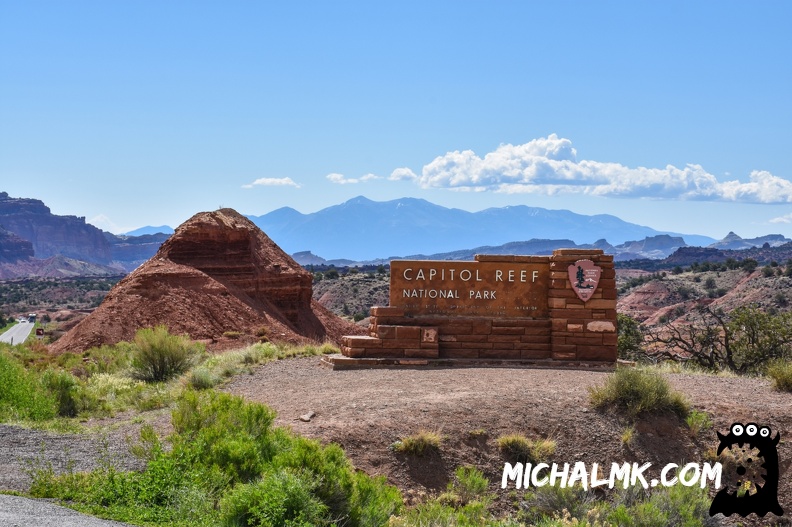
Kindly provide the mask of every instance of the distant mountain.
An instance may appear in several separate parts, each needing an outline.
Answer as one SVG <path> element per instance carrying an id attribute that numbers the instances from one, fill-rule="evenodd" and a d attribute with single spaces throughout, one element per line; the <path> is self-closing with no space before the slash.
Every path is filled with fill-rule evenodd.
<path id="1" fill-rule="evenodd" d="M 161 226 L 146 226 L 124 233 L 124 236 L 137 236 L 159 234 L 165 234 L 169 235 L 174 233 L 174 229 L 166 225 Z"/>
<path id="2" fill-rule="evenodd" d="M 282 208 L 261 216 L 247 216 L 288 253 L 310 251 L 329 260 L 343 258 L 362 261 L 414 254 L 433 254 L 456 251 L 463 247 L 497 246 L 518 240 L 544 239 L 549 240 L 570 240 L 578 244 L 591 244 L 605 238 L 614 245 L 667 233 L 675 237 L 683 236 L 688 245 L 708 245 L 716 240 L 707 237 L 664 232 L 624 221 L 613 215 L 582 215 L 567 211 L 524 206 L 510 206 L 473 212 L 439 206 L 422 199 L 408 198 L 378 202 L 359 196 L 339 205 L 329 207 L 311 214 L 303 214 L 291 208 Z"/>
<path id="3" fill-rule="evenodd" d="M 741 237 L 733 232 L 729 232 L 727 236 L 721 240 L 707 246 L 710 248 L 725 250 L 741 250 L 750 249 L 755 247 L 760 248 L 766 244 L 770 247 L 778 247 L 792 241 L 779 234 L 772 234 L 750 239 L 745 239 Z"/>

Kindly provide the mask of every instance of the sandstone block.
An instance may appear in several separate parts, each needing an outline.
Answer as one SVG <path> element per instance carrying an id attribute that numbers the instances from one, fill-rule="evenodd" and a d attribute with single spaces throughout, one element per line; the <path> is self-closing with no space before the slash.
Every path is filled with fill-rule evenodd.
<path id="1" fill-rule="evenodd" d="M 589 322 L 586 326 L 586 330 L 593 332 L 615 332 L 616 328 L 615 324 L 611 321 L 606 321 L 595 321 Z"/>
<path id="2" fill-rule="evenodd" d="M 381 347 L 382 343 L 382 340 L 378 338 L 369 336 L 346 336 L 342 337 L 342 344 L 351 348 L 372 348 Z"/>
<path id="3" fill-rule="evenodd" d="M 501 359 L 508 360 L 519 359 L 521 356 L 521 350 L 514 350 L 494 349 L 492 350 L 482 350 L 479 355 L 480 358 L 491 359 Z"/>
<path id="4" fill-rule="evenodd" d="M 548 307 L 552 309 L 565 308 L 567 302 L 566 298 L 560 298 L 552 297 L 548 299 Z"/>
<path id="5" fill-rule="evenodd" d="M 434 327 L 432 328 L 421 328 L 420 333 L 420 340 L 422 344 L 432 344 L 436 346 L 438 341 L 438 329 Z"/>
<path id="6" fill-rule="evenodd" d="M 494 326 L 493 324 L 491 335 L 521 335 L 525 333 L 525 328 L 521 327 L 499 326 Z"/>
<path id="7" fill-rule="evenodd" d="M 549 359 L 551 355 L 550 349 L 545 350 L 533 349 L 521 349 L 520 352 L 520 359 Z"/>
<path id="8" fill-rule="evenodd" d="M 421 327 L 417 326 L 396 326 L 396 338 L 402 340 L 411 340 L 420 341 L 421 335 Z"/>
<path id="9" fill-rule="evenodd" d="M 379 317 L 382 316 L 391 316 L 402 317 L 405 313 L 403 308 L 387 306 L 373 306 L 370 311 L 371 316 Z"/>
<path id="10" fill-rule="evenodd" d="M 396 330 L 397 326 L 389 325 L 378 325 L 376 329 L 376 336 L 381 339 L 396 339 Z"/>
<path id="11" fill-rule="evenodd" d="M 449 349 L 447 350 L 441 349 L 439 353 L 439 358 L 453 358 L 470 359 L 474 359 L 479 357 L 479 351 L 476 349 Z"/>
<path id="12" fill-rule="evenodd" d="M 404 356 L 414 358 L 439 358 L 439 350 L 436 348 L 432 349 L 420 348 L 408 348 L 404 350 Z"/>
<path id="13" fill-rule="evenodd" d="M 616 360 L 617 351 L 615 346 L 578 346 L 577 354 L 578 359 L 585 360 L 591 360 L 614 361 Z"/>

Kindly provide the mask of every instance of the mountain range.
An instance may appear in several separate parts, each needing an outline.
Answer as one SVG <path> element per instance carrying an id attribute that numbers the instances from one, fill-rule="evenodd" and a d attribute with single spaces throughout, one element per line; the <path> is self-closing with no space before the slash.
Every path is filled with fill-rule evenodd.
<path id="1" fill-rule="evenodd" d="M 496 246 L 516 241 L 536 239 L 569 239 L 578 244 L 591 244 L 606 238 L 613 245 L 663 234 L 680 237 L 689 245 L 709 245 L 717 240 L 704 236 L 666 232 L 627 222 L 613 215 L 582 215 L 566 210 L 554 210 L 524 206 L 510 206 L 473 212 L 440 206 L 422 199 L 408 198 L 378 202 L 359 196 L 339 205 L 329 207 L 313 213 L 304 214 L 286 206 L 261 216 L 247 216 L 289 253 L 308 251 L 328 259 L 341 258 L 362 261 L 416 254 L 433 254 L 480 246 Z"/>
<path id="2" fill-rule="evenodd" d="M 792 241 L 776 234 L 746 240 L 731 232 L 721 241 L 701 235 L 664 232 L 625 221 L 613 215 L 582 215 L 566 210 L 552 210 L 536 207 L 512 206 L 472 212 L 440 206 L 421 199 L 409 198 L 378 202 L 360 196 L 343 203 L 306 215 L 286 206 L 261 216 L 248 215 L 250 219 L 281 247 L 303 265 L 385 263 L 394 258 L 437 259 L 470 259 L 477 253 L 508 254 L 547 254 L 561 247 L 599 248 L 621 260 L 645 258 L 663 259 L 681 248 L 693 246 L 729 250 L 779 246 Z M 105 232 L 86 222 L 84 217 L 54 215 L 40 199 L 14 198 L 0 191 L 0 278 L 35 275 L 44 276 L 72 276 L 76 273 L 97 274 L 125 274 L 150 258 L 174 230 L 167 226 L 143 227 L 122 236 Z"/>

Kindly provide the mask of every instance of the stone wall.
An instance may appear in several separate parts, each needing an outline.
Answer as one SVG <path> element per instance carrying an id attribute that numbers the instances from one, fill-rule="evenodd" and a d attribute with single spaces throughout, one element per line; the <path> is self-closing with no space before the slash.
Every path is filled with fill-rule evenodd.
<path id="1" fill-rule="evenodd" d="M 369 336 L 348 336 L 343 338 L 342 354 L 351 359 L 403 359 L 407 361 L 418 359 L 471 359 L 539 362 L 592 362 L 613 363 L 616 359 L 616 289 L 613 257 L 598 250 L 559 249 L 550 256 L 524 256 L 478 255 L 475 261 L 491 268 L 501 264 L 507 267 L 522 264 L 540 269 L 542 274 L 532 286 L 543 288 L 534 292 L 533 298 L 541 298 L 542 305 L 522 316 L 487 316 L 482 308 L 468 310 L 468 305 L 460 306 L 463 313 L 474 312 L 478 316 L 456 316 L 452 314 L 425 314 L 415 311 L 414 303 L 409 310 L 400 306 L 372 307 Z M 587 300 L 582 300 L 575 291 L 568 266 L 587 259 L 599 270 L 599 281 L 591 291 L 586 291 Z M 530 284 L 509 284 L 512 293 L 518 293 L 517 288 L 530 288 Z M 399 297 L 393 292 L 394 276 L 391 280 L 391 303 Z M 477 301 L 479 306 L 487 306 L 486 301 Z M 507 309 L 509 313 L 520 312 L 515 309 Z"/>

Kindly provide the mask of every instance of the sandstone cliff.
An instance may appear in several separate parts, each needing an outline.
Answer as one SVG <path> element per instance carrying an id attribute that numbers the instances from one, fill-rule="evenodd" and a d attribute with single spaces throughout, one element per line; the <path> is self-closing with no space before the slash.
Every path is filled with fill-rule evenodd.
<path id="1" fill-rule="evenodd" d="M 27 260 L 33 257 L 34 253 L 32 243 L 19 237 L 15 234 L 7 230 L 0 226 L 0 263 L 14 263 L 23 260 Z"/>
<path id="2" fill-rule="evenodd" d="M 182 224 L 153 257 L 116 285 L 93 313 L 51 346 L 54 352 L 79 351 L 95 346 L 132 339 L 138 328 L 164 324 L 174 333 L 185 333 L 196 339 L 203 339 L 222 346 L 224 332 L 239 332 L 250 338 L 265 327 L 270 339 L 297 342 L 339 341 L 342 334 L 359 334 L 361 329 L 335 316 L 312 299 L 312 277 L 250 221 L 231 208 L 197 214 Z"/>
<path id="3" fill-rule="evenodd" d="M 5 192 L 0 192 L 0 224 L 7 230 L 32 243 L 36 259 L 46 259 L 56 255 L 103 265 L 109 264 L 112 261 L 110 247 L 101 230 L 85 222 L 85 217 L 53 215 L 46 205 L 40 200 L 24 198 L 12 198 Z"/>

